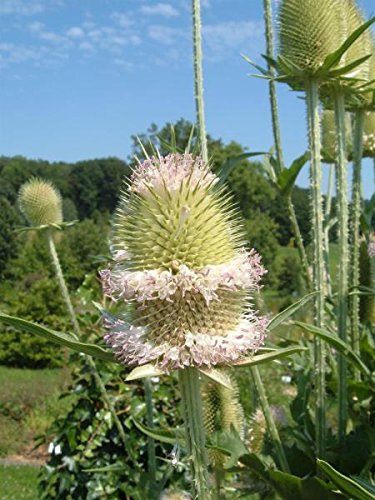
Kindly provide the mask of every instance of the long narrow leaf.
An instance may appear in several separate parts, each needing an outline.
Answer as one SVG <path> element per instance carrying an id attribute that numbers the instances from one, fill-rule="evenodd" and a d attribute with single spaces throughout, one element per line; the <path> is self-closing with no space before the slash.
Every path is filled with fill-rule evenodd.
<path id="1" fill-rule="evenodd" d="M 180 429 L 170 430 L 162 430 L 158 429 L 150 428 L 142 424 L 133 418 L 132 420 L 137 428 L 146 435 L 153 438 L 154 440 L 174 445 L 178 442 L 184 444 L 185 439 L 184 435 L 184 431 Z"/>
<path id="2" fill-rule="evenodd" d="M 155 367 L 154 365 L 150 364 L 144 364 L 146 365 L 139 366 L 135 368 L 130 372 L 125 379 L 126 382 L 149 377 L 157 377 L 164 374 L 163 373 L 163 372 Z"/>
<path id="3" fill-rule="evenodd" d="M 309 153 L 305 152 L 304 154 L 299 157 L 295 160 L 293 162 L 289 168 L 282 169 L 277 178 L 277 183 L 280 190 L 283 194 L 289 194 L 291 191 L 294 185 L 299 173 L 308 160 L 309 158 Z"/>
<path id="4" fill-rule="evenodd" d="M 221 184 L 227 179 L 231 172 L 238 164 L 240 162 L 245 159 L 252 157 L 267 154 L 264 152 L 251 152 L 249 153 L 244 153 L 235 157 L 231 158 L 228 159 L 217 173 L 220 179 L 220 184 Z"/>
<path id="5" fill-rule="evenodd" d="M 290 356 L 296 353 L 299 353 L 307 350 L 307 347 L 297 346 L 281 349 L 264 354 L 259 355 L 251 357 L 252 358 L 247 358 L 234 362 L 233 365 L 238 366 L 252 366 L 265 363 Z"/>
<path id="6" fill-rule="evenodd" d="M 360 370 L 367 376 L 370 376 L 370 371 L 360 358 L 351 348 L 351 347 L 337 336 L 328 331 L 318 327 L 305 323 L 297 321 L 293 323 L 306 331 L 313 334 L 317 336 L 325 341 L 346 357 L 349 362 L 350 362 Z"/>
<path id="7" fill-rule="evenodd" d="M 307 303 L 315 296 L 316 296 L 318 292 L 311 292 L 298 301 L 288 307 L 279 313 L 275 316 L 273 318 L 268 325 L 267 329 L 270 331 L 274 329 L 293 315 Z"/>
<path id="8" fill-rule="evenodd" d="M 322 470 L 325 475 L 339 488 L 339 490 L 350 498 L 357 500 L 374 500 L 374 495 L 368 491 L 358 483 L 352 479 L 342 474 L 333 468 L 331 465 L 324 461 L 318 459 L 317 462 L 318 467 Z"/>
<path id="9" fill-rule="evenodd" d="M 116 361 L 112 352 L 108 351 L 97 345 L 79 342 L 78 340 L 71 335 L 64 333 L 55 331 L 35 323 L 19 318 L 0 313 L 0 321 L 19 330 L 34 334 L 45 339 L 53 342 L 61 346 L 67 347 L 73 350 L 110 362 L 116 362 Z"/>

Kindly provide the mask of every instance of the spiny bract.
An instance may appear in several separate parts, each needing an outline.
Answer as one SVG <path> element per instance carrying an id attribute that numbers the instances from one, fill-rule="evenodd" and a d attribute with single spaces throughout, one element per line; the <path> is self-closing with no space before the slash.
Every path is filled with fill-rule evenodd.
<path id="1" fill-rule="evenodd" d="M 61 196 L 55 187 L 50 182 L 36 178 L 27 182 L 21 186 L 18 197 L 19 206 L 29 223 L 35 226 L 54 224 L 61 224 L 63 220 Z"/>
<path id="2" fill-rule="evenodd" d="M 336 0 L 283 0 L 280 6 L 278 20 L 279 44 L 279 55 L 286 59 L 301 71 L 313 74 L 321 67 L 326 57 L 339 48 L 342 42 L 342 38 L 339 27 L 339 13 Z"/>
<path id="3" fill-rule="evenodd" d="M 265 272 L 255 251 L 247 251 L 244 246 L 245 238 L 230 199 L 222 187 L 218 187 L 218 179 L 201 159 L 187 154 L 175 154 L 165 157 L 154 157 L 139 165 L 134 171 L 116 212 L 112 245 L 116 262 L 112 268 L 101 272 L 105 294 L 116 300 L 123 300 L 126 304 L 123 315 L 115 319 L 107 316 L 106 321 L 110 331 L 106 338 L 119 359 L 130 366 L 153 362 L 165 370 L 189 366 L 212 365 L 232 362 L 247 352 L 256 350 L 263 341 L 267 322 L 264 318 L 258 318 L 249 303 L 249 292 L 258 288 L 260 278 Z"/>

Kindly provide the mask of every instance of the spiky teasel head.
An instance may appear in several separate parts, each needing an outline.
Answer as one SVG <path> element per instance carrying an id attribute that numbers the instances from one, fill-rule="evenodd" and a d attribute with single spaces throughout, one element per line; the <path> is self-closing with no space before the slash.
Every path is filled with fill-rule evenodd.
<path id="1" fill-rule="evenodd" d="M 370 157 L 375 158 L 375 111 L 370 111 L 365 113 L 364 122 L 363 146 L 363 157 Z"/>
<path id="2" fill-rule="evenodd" d="M 192 498 L 190 494 L 184 491 L 175 489 L 169 489 L 163 491 L 160 497 L 160 500 L 191 500 Z"/>
<path id="3" fill-rule="evenodd" d="M 23 184 L 20 189 L 18 196 L 19 207 L 31 225 L 36 226 L 55 224 L 61 224 L 63 221 L 61 196 L 57 189 L 48 181 L 37 178 L 34 178 Z"/>
<path id="4" fill-rule="evenodd" d="M 202 385 L 202 394 L 203 408 L 204 424 L 208 437 L 217 431 L 230 432 L 232 425 L 242 439 L 245 437 L 245 429 L 246 425 L 244 413 L 239 397 L 239 390 L 235 378 L 227 371 L 221 370 L 222 377 L 227 378 L 228 384 L 231 388 L 230 389 L 222 385 L 208 381 L 204 381 Z M 208 454 L 210 461 L 215 468 L 222 467 L 225 461 L 225 456 L 217 450 L 209 450 Z"/>
<path id="5" fill-rule="evenodd" d="M 321 67 L 326 57 L 340 47 L 342 40 L 340 29 L 337 0 L 281 0 L 278 17 L 279 49 L 279 56 L 289 62 L 295 67 L 297 72 L 302 72 L 308 75 L 314 75 Z"/>
<path id="6" fill-rule="evenodd" d="M 373 286 L 374 276 L 373 267 L 371 264 L 371 259 L 375 257 L 375 235 L 370 236 L 368 243 L 364 237 L 360 244 L 360 249 L 359 253 L 360 257 L 360 285 L 366 287 L 370 288 Z M 372 295 L 360 295 L 360 313 L 361 321 L 364 325 L 369 321 L 373 324 L 375 324 L 375 297 Z"/>
<path id="7" fill-rule="evenodd" d="M 232 207 L 231 200 L 222 188 L 217 186 L 218 179 L 201 159 L 187 154 L 173 154 L 166 157 L 154 157 L 139 165 L 134 171 L 116 212 L 112 245 L 115 251 L 116 262 L 112 268 L 101 272 L 105 293 L 114 299 L 125 302 L 124 315 L 116 319 L 107 318 L 107 326 L 111 329 L 106 338 L 119 359 L 130 366 L 153 362 L 164 370 L 188 366 L 213 365 L 232 362 L 248 351 L 254 351 L 263 342 L 267 320 L 257 317 L 249 302 L 249 292 L 258 288 L 260 278 L 265 272 L 256 253 L 245 249 L 243 230 Z"/>
<path id="8" fill-rule="evenodd" d="M 335 163 L 337 160 L 337 136 L 335 120 L 335 113 L 331 110 L 324 110 L 322 114 L 322 160 L 326 163 Z M 347 112 L 345 116 L 345 129 L 347 153 L 347 159 L 352 158 L 352 130 L 350 116 Z"/>

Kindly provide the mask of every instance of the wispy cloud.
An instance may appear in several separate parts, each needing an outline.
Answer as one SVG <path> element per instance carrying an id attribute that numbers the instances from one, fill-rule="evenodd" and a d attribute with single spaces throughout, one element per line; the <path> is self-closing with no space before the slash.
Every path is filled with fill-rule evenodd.
<path id="1" fill-rule="evenodd" d="M 45 11 L 45 4 L 41 2 L 36 1 L 24 0 L 1 0 L 0 5 L 0 15 L 8 15 L 12 14 L 14 15 L 29 16 L 41 13 Z"/>
<path id="2" fill-rule="evenodd" d="M 162 16 L 168 18 L 175 17 L 179 15 L 179 11 L 169 3 L 159 3 L 152 5 L 142 5 L 140 8 L 140 12 L 146 15 L 157 15 Z"/>
<path id="3" fill-rule="evenodd" d="M 203 39 L 209 51 L 209 56 L 211 60 L 219 60 L 226 57 L 231 53 L 235 52 L 247 52 L 251 47 L 252 51 L 255 47 L 259 50 L 263 42 L 263 26 L 261 21 L 227 21 L 215 24 L 210 24 L 203 26 Z"/>
<path id="4" fill-rule="evenodd" d="M 182 38 L 186 38 L 186 34 L 181 29 L 168 26 L 160 25 L 149 25 L 148 28 L 147 33 L 150 39 L 156 41 L 165 45 L 169 45 L 176 44 L 177 40 Z"/>

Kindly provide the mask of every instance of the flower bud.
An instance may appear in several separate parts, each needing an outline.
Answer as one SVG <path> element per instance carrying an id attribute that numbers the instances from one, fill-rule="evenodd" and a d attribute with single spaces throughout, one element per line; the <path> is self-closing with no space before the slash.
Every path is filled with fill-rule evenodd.
<path id="1" fill-rule="evenodd" d="M 63 221 L 61 196 L 57 189 L 49 182 L 38 178 L 34 178 L 22 185 L 19 192 L 18 199 L 19 207 L 31 225 L 36 226 L 55 224 L 59 224 Z"/>
<path id="2" fill-rule="evenodd" d="M 334 111 L 329 110 L 324 110 L 322 114 L 322 160 L 326 163 L 335 163 L 337 160 L 338 147 L 337 142 L 337 136 Z M 345 118 L 345 127 L 346 149 L 346 156 L 348 160 L 352 157 L 352 130 L 350 117 L 349 113 L 346 113 Z"/>
<path id="3" fill-rule="evenodd" d="M 218 187 L 218 179 L 201 159 L 187 154 L 174 154 L 166 157 L 150 158 L 136 168 L 116 212 L 112 245 L 116 253 L 114 267 L 101 272 L 105 294 L 124 303 L 124 314 L 116 319 L 107 318 L 107 326 L 111 329 L 106 338 L 119 359 L 130 366 L 153 362 L 164 370 L 189 366 L 213 365 L 234 361 L 249 351 L 255 351 L 264 339 L 267 320 L 257 317 L 249 301 L 249 293 L 259 288 L 259 280 L 265 272 L 255 251 L 247 251 L 244 247 L 245 236 L 229 198 L 223 187 Z"/>
<path id="4" fill-rule="evenodd" d="M 375 158 L 375 111 L 370 111 L 365 113 L 364 122 L 363 146 L 363 157 L 370 157 Z"/>

